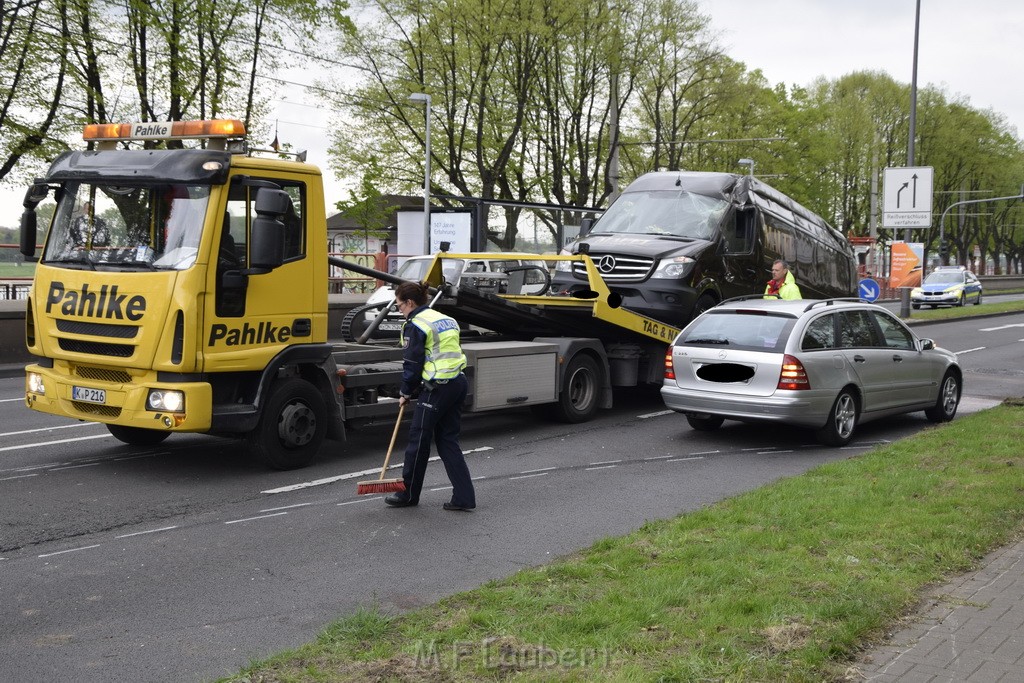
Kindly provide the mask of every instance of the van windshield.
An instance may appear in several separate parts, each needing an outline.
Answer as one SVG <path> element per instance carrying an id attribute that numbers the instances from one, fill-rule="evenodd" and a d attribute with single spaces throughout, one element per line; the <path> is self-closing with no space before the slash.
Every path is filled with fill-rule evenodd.
<path id="1" fill-rule="evenodd" d="M 596 224 L 592 234 L 619 234 L 664 235 L 694 239 L 710 239 L 715 235 L 729 205 L 727 199 L 710 197 L 681 190 L 652 190 L 625 193 L 614 202 Z"/>
<path id="2" fill-rule="evenodd" d="M 433 262 L 434 258 L 413 258 L 406 261 L 400 266 L 395 275 L 405 280 L 420 281 L 424 279 L 430 266 Z M 463 259 L 442 259 L 442 271 L 447 282 L 454 283 L 458 281 L 465 263 Z"/>

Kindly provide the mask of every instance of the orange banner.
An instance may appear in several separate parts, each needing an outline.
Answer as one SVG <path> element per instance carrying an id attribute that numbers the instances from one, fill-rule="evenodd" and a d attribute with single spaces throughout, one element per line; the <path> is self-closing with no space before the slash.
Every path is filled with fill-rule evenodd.
<path id="1" fill-rule="evenodd" d="M 920 286 L 922 281 L 922 259 L 918 252 L 923 252 L 923 245 L 918 243 L 892 242 L 891 247 L 890 287 L 895 288 Z"/>

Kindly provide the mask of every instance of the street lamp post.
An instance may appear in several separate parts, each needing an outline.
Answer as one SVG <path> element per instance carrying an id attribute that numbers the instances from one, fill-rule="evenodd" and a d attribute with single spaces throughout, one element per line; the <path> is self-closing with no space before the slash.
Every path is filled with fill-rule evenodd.
<path id="1" fill-rule="evenodd" d="M 737 163 L 742 166 L 748 166 L 748 175 L 753 177 L 753 172 L 755 164 L 755 160 L 748 158 L 740 158 Z"/>
<path id="2" fill-rule="evenodd" d="M 431 149 L 430 123 L 431 119 L 431 95 L 424 93 L 414 93 L 408 98 L 412 101 L 425 103 L 425 159 L 424 182 L 424 254 L 428 256 L 431 252 L 430 207 L 430 183 Z"/>

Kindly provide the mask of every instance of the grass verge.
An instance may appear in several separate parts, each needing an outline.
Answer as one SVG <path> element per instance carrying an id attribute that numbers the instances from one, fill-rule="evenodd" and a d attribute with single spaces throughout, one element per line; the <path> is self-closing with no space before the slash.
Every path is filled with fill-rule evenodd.
<path id="1" fill-rule="evenodd" d="M 1024 401 L 1009 401 L 994 409 L 971 415 L 851 459 L 831 464 L 670 520 L 649 523 L 628 536 L 605 539 L 576 554 L 454 596 L 428 608 L 394 616 L 370 607 L 329 627 L 313 643 L 256 664 L 228 680 L 258 683 L 312 681 L 542 681 L 848 680 L 853 656 L 916 605 L 924 587 L 969 569 L 990 550 L 1015 538 L 1024 520 L 1024 460 L 1019 445 L 1024 437 Z"/>
<path id="2" fill-rule="evenodd" d="M 913 310 L 911 316 L 911 321 L 954 319 L 989 314 L 1010 313 L 1024 311 L 1024 301 L 1007 301 L 1009 302 L 987 303 L 959 307 Z"/>

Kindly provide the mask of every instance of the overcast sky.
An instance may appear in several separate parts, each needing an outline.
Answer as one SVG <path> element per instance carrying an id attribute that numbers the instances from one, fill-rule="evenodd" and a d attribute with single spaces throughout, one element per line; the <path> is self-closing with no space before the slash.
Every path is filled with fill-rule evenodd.
<path id="1" fill-rule="evenodd" d="M 748 69 L 760 69 L 771 84 L 807 85 L 820 76 L 832 79 L 857 70 L 883 70 L 900 82 L 909 83 L 912 75 L 915 0 L 698 0 L 711 21 L 727 54 L 745 63 Z M 973 108 L 991 108 L 1004 115 L 1020 136 L 1024 131 L 1024 50 L 1019 47 L 1024 31 L 1024 0 L 922 0 L 918 72 L 919 88 L 929 84 L 943 87 L 949 97 L 966 97 Z M 326 150 L 329 115 L 310 104 L 316 100 L 297 94 L 275 101 L 281 141 L 291 141 L 297 149 L 309 149 L 309 161 L 324 168 L 330 214 L 335 201 L 348 197 L 327 166 Z M 0 225 L 16 226 L 24 188 L 0 186 Z M 309 70 L 286 76 L 295 82 L 311 77 Z"/>

